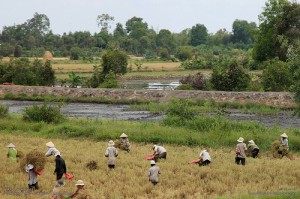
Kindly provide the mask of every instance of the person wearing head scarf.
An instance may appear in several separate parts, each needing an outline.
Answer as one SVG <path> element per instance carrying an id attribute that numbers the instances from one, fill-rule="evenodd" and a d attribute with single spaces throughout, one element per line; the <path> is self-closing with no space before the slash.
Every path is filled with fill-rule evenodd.
<path id="1" fill-rule="evenodd" d="M 59 186 L 63 186 L 64 184 L 62 178 L 63 174 L 66 174 L 67 171 L 65 162 L 63 158 L 61 158 L 61 156 L 59 152 L 56 152 L 55 157 L 55 161 L 56 165 L 55 167 L 54 174 L 56 174 L 57 185 Z"/>
<path id="2" fill-rule="evenodd" d="M 49 141 L 51 142 L 46 143 L 46 145 L 48 148 L 47 152 L 45 154 L 46 157 L 48 157 L 52 155 L 55 155 L 57 152 L 60 153 L 55 147 L 56 146 L 52 143 L 54 142 Z"/>
<path id="3" fill-rule="evenodd" d="M 154 154 L 153 153 L 155 162 L 159 161 L 157 160 L 162 158 L 165 159 L 166 159 L 167 155 L 167 152 L 165 148 L 161 146 L 155 145 L 151 148 L 153 148 Z"/>
<path id="4" fill-rule="evenodd" d="M 247 151 L 251 157 L 255 158 L 257 157 L 259 152 L 259 148 L 255 143 L 253 140 L 249 140 L 251 141 L 248 141 Z"/>
<path id="5" fill-rule="evenodd" d="M 150 166 L 148 177 L 150 182 L 154 185 L 156 185 L 158 182 L 158 175 L 161 174 L 160 169 L 157 165 L 156 167 L 156 162 L 153 160 L 151 160 L 150 162 L 151 168 Z"/>
<path id="6" fill-rule="evenodd" d="M 237 141 L 238 143 L 236 147 L 236 155 L 235 160 L 236 164 L 240 164 L 241 163 L 244 167 L 246 163 L 246 156 L 245 151 L 246 153 L 247 148 L 245 143 L 243 143 L 244 139 L 245 138 L 240 137 Z"/>
<path id="7" fill-rule="evenodd" d="M 28 188 L 31 190 L 39 189 L 38 182 L 38 176 L 34 169 L 34 166 L 31 164 L 29 164 L 25 166 L 25 170 L 28 174 Z"/>
<path id="8" fill-rule="evenodd" d="M 76 185 L 77 189 L 75 192 L 75 193 L 70 196 L 69 197 L 69 198 L 84 199 L 92 199 L 91 195 L 88 192 L 85 188 L 84 186 L 85 186 L 84 182 L 82 180 L 78 180 L 75 185 Z"/>
<path id="9" fill-rule="evenodd" d="M 114 147 L 114 143 L 111 139 L 108 144 L 108 147 L 105 152 L 105 157 L 108 157 L 108 168 L 110 169 L 114 169 L 115 167 L 115 163 L 117 155 L 118 157 L 118 152 L 116 148 Z"/>
<path id="10" fill-rule="evenodd" d="M 11 143 L 7 146 L 8 148 L 7 158 L 11 159 L 9 160 L 17 161 L 17 151 L 15 145 L 14 145 Z"/>
<path id="11" fill-rule="evenodd" d="M 205 149 L 201 151 L 200 154 L 199 158 L 200 158 L 199 166 L 206 166 L 210 164 L 211 162 L 211 158 L 207 150 L 206 151 Z"/>
<path id="12" fill-rule="evenodd" d="M 128 152 L 130 151 L 130 144 L 128 138 L 128 137 L 125 133 L 121 133 L 123 134 L 120 136 L 120 148 Z"/>

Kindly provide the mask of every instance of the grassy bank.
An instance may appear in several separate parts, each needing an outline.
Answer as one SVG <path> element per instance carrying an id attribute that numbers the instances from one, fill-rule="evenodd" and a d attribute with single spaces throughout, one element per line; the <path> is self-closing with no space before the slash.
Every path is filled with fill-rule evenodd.
<path id="1" fill-rule="evenodd" d="M 22 120 L 21 116 L 12 115 L 7 118 L 0 119 L 0 133 L 17 135 L 36 136 L 50 138 L 70 138 L 87 139 L 97 141 L 106 141 L 110 139 L 117 139 L 124 131 L 130 138 L 130 140 L 139 143 L 158 143 L 178 145 L 211 147 L 215 148 L 230 147 L 235 147 L 236 141 L 240 136 L 244 137 L 246 141 L 253 139 L 258 145 L 262 151 L 267 151 L 271 150 L 271 143 L 280 138 L 280 134 L 285 133 L 289 134 L 289 146 L 292 151 L 300 151 L 300 131 L 296 129 L 281 129 L 276 127 L 272 128 L 268 128 L 256 123 L 237 122 L 224 119 L 221 117 L 215 117 L 203 116 L 189 122 L 179 123 L 175 118 L 167 120 L 162 123 L 152 122 L 139 122 L 111 120 L 79 119 L 69 119 L 59 124 L 47 124 L 43 122 L 26 122 Z M 177 124 L 169 124 L 173 122 Z"/>

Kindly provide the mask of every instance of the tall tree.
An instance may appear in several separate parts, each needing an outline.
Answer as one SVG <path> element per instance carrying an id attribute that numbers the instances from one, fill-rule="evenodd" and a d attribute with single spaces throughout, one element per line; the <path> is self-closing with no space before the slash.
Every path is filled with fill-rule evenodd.
<path id="1" fill-rule="evenodd" d="M 233 35 L 232 36 L 232 41 L 235 42 L 242 42 L 246 44 L 252 44 L 254 39 L 253 38 L 253 34 L 257 27 L 255 22 L 251 22 L 249 23 L 245 20 L 240 20 L 236 19 L 233 23 L 232 28 Z"/>
<path id="2" fill-rule="evenodd" d="M 111 24 L 114 20 L 114 17 L 109 15 L 110 14 L 100 14 L 102 15 L 98 15 L 97 18 L 97 23 L 98 27 L 101 27 L 101 31 L 105 31 L 108 32 L 108 31 L 111 27 L 110 23 Z"/>
<path id="3" fill-rule="evenodd" d="M 208 36 L 208 31 L 206 27 L 202 24 L 196 24 L 196 25 L 192 27 L 191 32 L 191 39 L 190 44 L 193 46 L 197 46 L 201 44 L 205 44 L 207 40 Z"/>

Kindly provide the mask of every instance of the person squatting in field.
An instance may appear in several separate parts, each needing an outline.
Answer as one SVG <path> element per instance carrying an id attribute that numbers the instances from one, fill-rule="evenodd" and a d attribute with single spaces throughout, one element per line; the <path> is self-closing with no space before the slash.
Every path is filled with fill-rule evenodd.
<path id="1" fill-rule="evenodd" d="M 11 143 L 7 146 L 8 148 L 7 158 L 11 159 L 9 160 L 17 161 L 17 151 L 15 145 L 14 145 Z"/>
<path id="2" fill-rule="evenodd" d="M 34 169 L 34 166 L 31 164 L 29 164 L 25 166 L 25 170 L 28 174 L 28 188 L 32 190 L 36 190 L 39 189 L 38 182 L 38 176 Z"/>
<path id="3" fill-rule="evenodd" d="M 114 143 L 111 139 L 108 144 L 108 147 L 105 152 L 105 157 L 108 157 L 108 168 L 110 169 L 114 169 L 115 167 L 116 157 L 118 156 L 118 152 L 116 148 L 114 147 Z"/>
<path id="4" fill-rule="evenodd" d="M 59 152 L 56 152 L 55 156 L 55 160 L 56 166 L 54 172 L 54 174 L 56 174 L 57 185 L 59 186 L 63 186 L 64 184 L 62 178 L 64 173 L 65 175 L 67 171 L 66 169 L 66 165 L 65 162 L 63 158 L 61 158 L 61 156 Z"/>
<path id="5" fill-rule="evenodd" d="M 200 154 L 199 159 L 200 157 L 199 166 L 206 166 L 210 164 L 211 162 L 211 158 L 207 150 L 205 150 L 205 149 L 201 151 Z"/>
<path id="6" fill-rule="evenodd" d="M 55 144 L 54 146 L 53 142 L 49 141 L 51 142 L 46 143 L 46 145 L 48 148 L 47 152 L 45 154 L 46 157 L 48 157 L 52 155 L 54 155 L 58 152 L 61 153 L 55 148 Z"/>
<path id="7" fill-rule="evenodd" d="M 155 145 L 153 147 L 154 155 L 153 153 L 154 157 L 155 158 L 153 158 L 155 162 L 159 161 L 157 160 L 162 158 L 165 159 L 166 159 L 167 155 L 167 152 L 165 148 L 161 146 Z"/>
<path id="8" fill-rule="evenodd" d="M 257 157 L 259 152 L 259 148 L 255 143 L 253 140 L 249 140 L 251 141 L 248 141 L 248 146 L 246 147 L 248 147 L 247 151 L 248 155 L 254 158 L 255 158 Z"/>
<path id="9" fill-rule="evenodd" d="M 156 185 L 158 182 L 158 174 L 161 174 L 160 169 L 157 165 L 156 167 L 156 162 L 153 160 L 150 161 L 151 168 L 150 166 L 148 177 L 149 177 L 149 181 L 154 185 Z"/>
<path id="10" fill-rule="evenodd" d="M 120 136 L 120 148 L 128 152 L 130 152 L 130 144 L 128 138 L 128 137 L 125 133 L 121 133 L 123 134 Z"/>
<path id="11" fill-rule="evenodd" d="M 279 148 L 278 153 L 282 155 L 282 157 L 287 155 L 289 152 L 288 139 L 287 139 L 288 137 L 286 133 L 283 133 L 281 136 L 281 146 Z"/>
<path id="12" fill-rule="evenodd" d="M 88 192 L 85 188 L 84 186 L 84 182 L 82 180 L 78 180 L 75 185 L 76 185 L 77 189 L 75 192 L 75 193 L 68 197 L 69 198 L 86 199 L 92 199 L 91 195 Z"/>
<path id="13" fill-rule="evenodd" d="M 243 144 L 244 138 L 240 137 L 237 141 L 238 143 L 236 147 L 236 155 L 235 160 L 236 164 L 240 164 L 240 161 L 242 165 L 245 166 L 246 162 L 246 156 L 245 152 L 247 149 L 246 145 L 244 142 Z"/>

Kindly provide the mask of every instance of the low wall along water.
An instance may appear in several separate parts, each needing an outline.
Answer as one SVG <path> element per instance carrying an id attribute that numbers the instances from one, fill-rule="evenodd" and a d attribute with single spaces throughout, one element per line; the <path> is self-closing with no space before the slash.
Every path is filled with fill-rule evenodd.
<path id="1" fill-rule="evenodd" d="M 0 96 L 10 93 L 14 95 L 25 94 L 29 96 L 34 95 L 45 95 L 50 94 L 56 96 L 81 97 L 94 98 L 119 99 L 139 100 L 155 102 L 166 102 L 173 98 L 182 99 L 198 99 L 207 100 L 211 99 L 217 102 L 236 102 L 245 103 L 247 102 L 264 104 L 272 106 L 290 107 L 294 106 L 292 94 L 285 92 L 233 92 L 211 91 L 201 91 L 179 90 L 170 91 L 164 90 L 144 90 L 122 89 L 112 89 L 90 88 L 78 88 L 56 87 L 30 86 L 5 86 L 1 85 L 0 88 Z"/>

